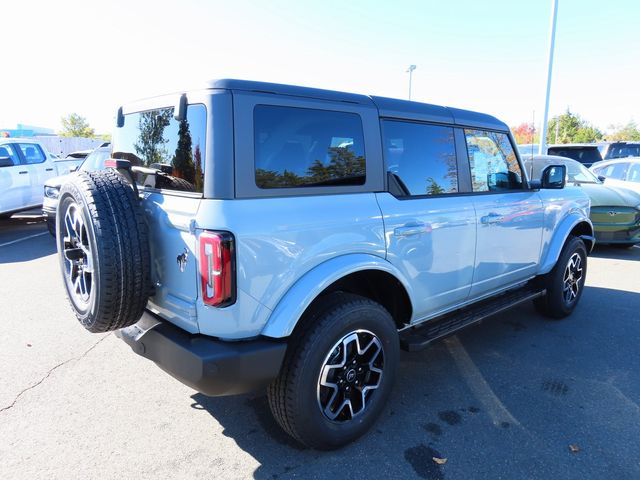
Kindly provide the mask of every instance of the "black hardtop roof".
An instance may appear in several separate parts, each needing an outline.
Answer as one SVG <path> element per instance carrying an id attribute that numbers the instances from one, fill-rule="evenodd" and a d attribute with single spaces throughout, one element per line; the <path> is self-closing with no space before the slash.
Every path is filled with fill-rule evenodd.
<path id="1" fill-rule="evenodd" d="M 221 79 L 208 82 L 207 88 L 259 92 L 304 97 L 332 101 L 374 106 L 382 117 L 397 118 L 467 126 L 505 131 L 510 130 L 507 125 L 491 115 L 460 109 L 404 100 L 336 91 L 281 84 L 233 79 Z"/>

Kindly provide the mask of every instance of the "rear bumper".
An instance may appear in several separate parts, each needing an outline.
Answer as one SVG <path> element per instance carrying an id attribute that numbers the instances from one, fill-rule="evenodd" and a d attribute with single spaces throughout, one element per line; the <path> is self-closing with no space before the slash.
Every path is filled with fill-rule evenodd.
<path id="1" fill-rule="evenodd" d="M 286 342 L 262 338 L 247 341 L 227 342 L 203 335 L 189 333 L 168 322 L 163 321 L 146 311 L 140 321 L 130 327 L 116 331 L 115 334 L 128 344 L 134 352 L 155 362 L 158 366 L 183 383 L 208 396 L 234 395 L 249 392 L 266 386 L 278 375 L 286 350 Z"/>

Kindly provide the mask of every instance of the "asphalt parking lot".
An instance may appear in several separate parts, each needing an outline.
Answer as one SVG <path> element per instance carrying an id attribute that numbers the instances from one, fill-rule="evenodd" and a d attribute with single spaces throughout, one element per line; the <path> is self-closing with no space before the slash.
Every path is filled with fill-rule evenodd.
<path id="1" fill-rule="evenodd" d="M 271 417 L 265 396 L 260 393 L 238 397 L 207 398 L 172 379 L 153 364 L 133 354 L 124 343 L 111 334 L 91 335 L 77 323 L 65 298 L 59 274 L 54 242 L 38 215 L 23 215 L 0 224 L 0 479 L 171 478 L 327 478 L 425 478 L 429 479 L 518 478 L 640 478 L 640 249 L 597 248 L 590 259 L 586 290 L 574 316 L 556 323 L 539 317 L 530 304 L 511 310 L 417 354 L 403 354 L 400 373 L 392 399 L 377 426 L 359 442 L 333 453 L 307 450 L 289 440 Z M 433 457 L 447 460 L 437 464 Z"/>

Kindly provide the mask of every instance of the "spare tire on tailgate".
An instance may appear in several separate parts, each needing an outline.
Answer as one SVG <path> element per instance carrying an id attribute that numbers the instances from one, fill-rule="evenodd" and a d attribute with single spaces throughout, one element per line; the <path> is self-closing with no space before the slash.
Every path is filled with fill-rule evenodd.
<path id="1" fill-rule="evenodd" d="M 105 332 L 129 326 L 138 321 L 144 310 L 150 291 L 150 260 L 148 230 L 140 203 L 132 187 L 122 175 L 115 170 L 109 169 L 95 172 L 82 172 L 75 176 L 61 188 L 56 218 L 57 247 L 64 284 L 72 307 L 80 323 L 90 332 Z"/>

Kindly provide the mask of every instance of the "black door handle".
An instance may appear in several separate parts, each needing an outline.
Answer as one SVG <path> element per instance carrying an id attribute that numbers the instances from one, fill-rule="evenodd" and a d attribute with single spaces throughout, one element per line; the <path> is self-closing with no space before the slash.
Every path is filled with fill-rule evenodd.
<path id="1" fill-rule="evenodd" d="M 46 171 L 53 171 L 53 168 L 47 168 Z"/>
<path id="2" fill-rule="evenodd" d="M 26 174 L 29 172 L 27 171 L 21 171 L 17 173 L 21 174 Z"/>

